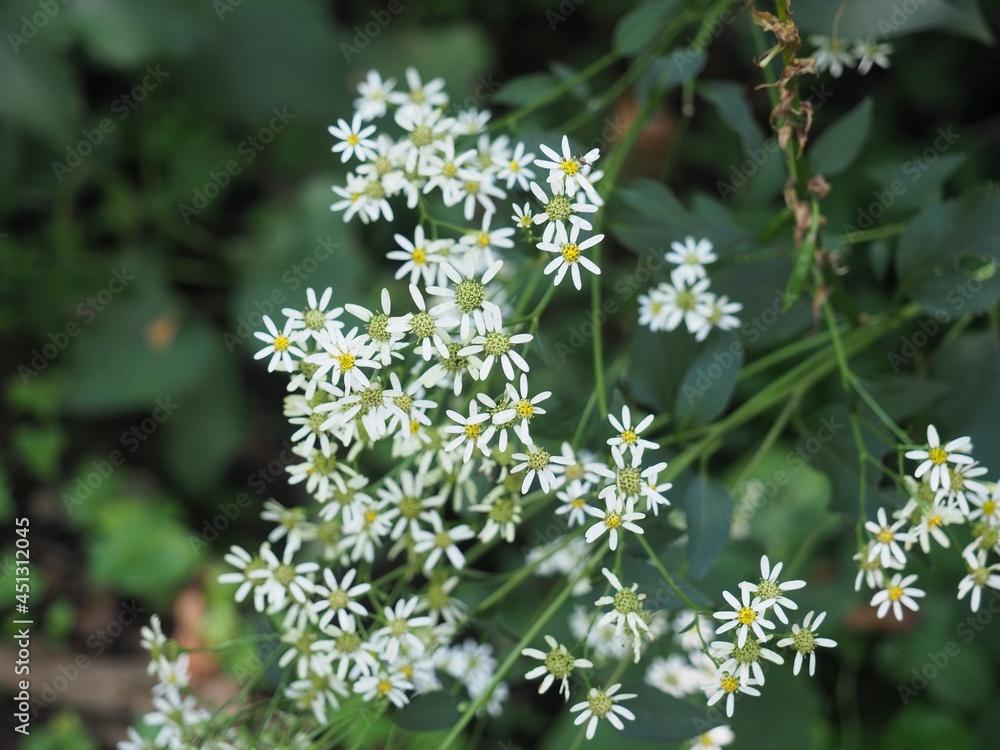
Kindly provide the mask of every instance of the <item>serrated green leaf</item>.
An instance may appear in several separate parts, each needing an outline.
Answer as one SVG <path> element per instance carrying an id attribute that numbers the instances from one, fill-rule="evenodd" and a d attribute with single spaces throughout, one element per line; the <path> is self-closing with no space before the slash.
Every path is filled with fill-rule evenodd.
<path id="1" fill-rule="evenodd" d="M 722 483 L 710 478 L 696 477 L 689 486 L 684 498 L 685 510 L 689 535 L 689 554 L 692 576 L 697 579 L 708 572 L 724 548 L 728 539 L 733 506 L 733 500 Z"/>
<path id="2" fill-rule="evenodd" d="M 398 711 L 393 713 L 393 719 L 398 726 L 413 731 L 434 731 L 450 727 L 459 719 L 458 702 L 456 697 L 444 691 L 435 691 L 416 696 L 411 702 Z"/>
<path id="3" fill-rule="evenodd" d="M 630 56 L 636 54 L 655 38 L 664 24 L 670 19 L 675 12 L 677 4 L 676 0 L 655 0 L 640 5 L 621 18 L 614 31 L 612 41 L 612 49 L 621 56 Z"/>
<path id="4" fill-rule="evenodd" d="M 867 141 L 873 117 L 873 103 L 871 97 L 866 97 L 855 107 L 821 133 L 807 151 L 810 166 L 813 172 L 827 177 L 838 175 L 854 163 Z"/>
<path id="5" fill-rule="evenodd" d="M 743 348 L 736 333 L 732 331 L 713 333 L 704 343 L 701 350 L 688 369 L 680 386 L 674 406 L 674 414 L 682 425 L 701 425 L 709 423 L 724 410 L 733 392 L 743 360 Z"/>

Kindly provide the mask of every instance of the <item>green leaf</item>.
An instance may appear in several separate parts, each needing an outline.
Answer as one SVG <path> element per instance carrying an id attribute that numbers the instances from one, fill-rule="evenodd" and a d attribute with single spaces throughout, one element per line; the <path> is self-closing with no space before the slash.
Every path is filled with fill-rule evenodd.
<path id="1" fill-rule="evenodd" d="M 697 351 L 697 345 L 692 336 L 683 331 L 653 332 L 647 326 L 637 327 L 632 343 L 631 365 L 628 378 L 629 390 L 638 403 L 658 412 L 667 412 L 675 402 L 675 397 L 686 372 Z"/>
<path id="2" fill-rule="evenodd" d="M 663 93 L 697 76 L 704 68 L 707 61 L 707 56 L 702 48 L 695 47 L 674 50 L 670 55 L 656 57 L 636 82 L 636 89 L 640 98 L 647 98 L 654 93 Z"/>
<path id="3" fill-rule="evenodd" d="M 491 102 L 495 104 L 505 104 L 515 106 L 522 106 L 539 98 L 556 86 L 556 82 L 552 75 L 545 73 L 535 73 L 513 79 L 503 84 L 500 88 L 491 98 Z"/>
<path id="4" fill-rule="evenodd" d="M 948 154 L 940 153 L 940 149 L 931 149 L 935 155 L 933 160 L 919 153 L 904 161 L 883 164 L 869 170 L 868 174 L 879 186 L 882 195 L 872 197 L 883 203 L 892 202 L 887 208 L 896 211 L 917 208 L 937 197 L 940 193 L 943 184 L 968 159 L 966 154 Z M 950 141 L 953 135 L 945 131 L 945 140 Z M 887 189 L 890 196 L 884 195 Z"/>
<path id="5" fill-rule="evenodd" d="M 183 406 L 164 425 L 164 457 L 174 479 L 180 487 L 191 492 L 206 491 L 216 483 L 240 447 L 247 428 L 246 397 L 237 373 L 235 359 L 219 349 L 210 365 L 212 377 L 204 381 L 185 398 Z"/>
<path id="6" fill-rule="evenodd" d="M 927 312 L 943 322 L 962 316 L 986 311 L 1000 299 L 1000 274 L 996 265 L 1000 252 L 1000 195 L 993 186 L 971 192 L 958 199 L 922 211 L 912 221 L 900 240 L 896 265 L 898 275 L 914 300 Z"/>
<path id="7" fill-rule="evenodd" d="M 686 426 L 707 424 L 723 412 L 733 392 L 743 361 L 743 348 L 735 331 L 712 333 L 702 346 L 702 350 L 688 368 L 676 397 L 674 412 L 679 422 Z"/>
<path id="8" fill-rule="evenodd" d="M 75 25 L 84 47 L 92 57 L 104 64 L 123 69 L 184 56 L 208 39 L 211 27 L 218 22 L 214 12 L 203 4 L 199 7 L 188 0 L 147 0 L 140 5 L 126 0 L 76 0 L 71 6 L 70 17 Z"/>
<path id="9" fill-rule="evenodd" d="M 925 706 L 921 703 L 916 703 L 892 715 L 892 720 L 881 738 L 877 740 L 877 746 L 882 750 L 939 750 L 944 747 L 950 750 L 976 750 L 979 746 L 965 720 L 936 711 Z"/>
<path id="10" fill-rule="evenodd" d="M 663 26 L 675 13 L 677 4 L 675 0 L 654 0 L 640 5 L 621 18 L 614 30 L 612 42 L 612 49 L 621 56 L 632 56 L 639 52 L 657 36 Z"/>
<path id="11" fill-rule="evenodd" d="M 416 696 L 411 702 L 401 709 L 393 713 L 393 719 L 398 726 L 414 731 L 434 731 L 450 727 L 459 719 L 458 702 L 456 697 L 443 691 L 435 691 Z"/>
<path id="12" fill-rule="evenodd" d="M 702 81 L 697 88 L 697 92 L 714 106 L 721 119 L 739 136 L 743 149 L 748 151 L 760 146 L 765 138 L 764 132 L 756 120 L 745 94 L 746 86 L 730 81 Z"/>
<path id="13" fill-rule="evenodd" d="M 65 449 L 69 441 L 65 429 L 58 422 L 42 425 L 19 425 L 14 429 L 12 439 L 14 451 L 23 464 L 36 479 L 46 481 L 55 477 Z"/>
<path id="14" fill-rule="evenodd" d="M 723 484 L 715 479 L 699 477 L 695 478 L 689 486 L 684 498 L 689 536 L 689 554 L 692 576 L 698 578 L 708 572 L 724 548 L 729 536 L 733 502 Z"/>
<path id="15" fill-rule="evenodd" d="M 908 3 L 897 0 L 867 0 L 849 3 L 833 3 L 826 0 L 797 0 L 794 9 L 796 22 L 804 38 L 809 34 L 830 35 L 836 19 L 838 38 L 848 40 L 871 37 L 881 41 L 890 37 L 906 35 L 932 28 L 945 30 L 972 38 L 985 44 L 991 44 L 994 37 L 974 0 L 912 0 Z"/>
<path id="16" fill-rule="evenodd" d="M 932 378 L 949 386 L 948 394 L 938 400 L 934 414 L 934 422 L 941 434 L 956 437 L 963 435 L 971 436 L 976 455 L 995 472 L 996 460 L 990 457 L 1000 456 L 1000 430 L 996 429 L 997 416 L 1000 412 L 1000 345 L 994 332 L 987 330 L 966 333 L 956 340 L 944 346 L 934 354 L 930 370 Z"/>
<path id="17" fill-rule="evenodd" d="M 856 106 L 824 131 L 807 151 L 810 165 L 813 172 L 827 177 L 836 175 L 841 173 L 854 163 L 865 144 L 871 127 L 873 114 L 873 103 L 871 97 L 867 97 Z"/>
<path id="18" fill-rule="evenodd" d="M 720 712 L 703 706 L 697 706 L 672 696 L 652 691 L 648 687 L 633 686 L 635 690 L 626 685 L 621 692 L 626 693 L 633 692 L 638 694 L 637 698 L 628 700 L 621 704 L 635 714 L 635 721 L 625 721 L 621 735 L 632 740 L 663 743 L 684 741 L 697 736 L 724 722 Z"/>

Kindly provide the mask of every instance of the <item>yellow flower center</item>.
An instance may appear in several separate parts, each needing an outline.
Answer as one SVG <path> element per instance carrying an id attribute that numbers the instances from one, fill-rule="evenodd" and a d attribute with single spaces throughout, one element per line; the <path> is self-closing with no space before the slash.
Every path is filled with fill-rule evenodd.
<path id="1" fill-rule="evenodd" d="M 359 137 L 355 134 L 351 133 L 346 140 L 347 143 L 352 146 L 356 146 L 360 141 Z"/>
<path id="2" fill-rule="evenodd" d="M 940 447 L 934 447 L 929 452 L 929 459 L 936 465 L 940 465 L 946 462 L 948 455 L 944 449 Z"/>
<path id="3" fill-rule="evenodd" d="M 576 243 L 567 243 L 562 245 L 561 254 L 564 260 L 568 263 L 574 263 L 578 261 L 580 256 L 580 249 Z"/>
<path id="4" fill-rule="evenodd" d="M 392 686 L 390 680 L 380 680 L 377 686 L 377 692 L 380 697 L 385 697 L 390 691 Z"/>
<path id="5" fill-rule="evenodd" d="M 560 168 L 564 174 L 571 177 L 576 175 L 579 170 L 579 163 L 574 159 L 569 159 L 561 162 Z"/>
<path id="6" fill-rule="evenodd" d="M 515 172 L 519 171 L 520 168 L 518 162 L 514 161 L 509 162 L 509 167 L 510 171 Z"/>
<path id="7" fill-rule="evenodd" d="M 583 508 L 586 504 L 586 500 L 583 498 L 576 498 L 571 501 L 571 505 L 575 508 Z"/>
<path id="8" fill-rule="evenodd" d="M 903 589 L 898 586 L 891 586 L 889 590 L 888 596 L 891 601 L 896 601 L 903 596 Z"/>
<path id="9" fill-rule="evenodd" d="M 346 371 L 355 367 L 355 356 L 350 353 L 341 353 L 338 358 L 338 365 L 342 371 Z"/>
<path id="10" fill-rule="evenodd" d="M 424 248 L 420 247 L 415 248 L 411 256 L 413 261 L 417 265 L 423 265 L 426 261 L 426 252 Z"/>
<path id="11" fill-rule="evenodd" d="M 620 527 L 622 523 L 622 519 L 620 514 L 615 512 L 606 512 L 604 521 L 607 528 L 612 529 L 616 529 Z"/>
<path id="12" fill-rule="evenodd" d="M 623 442 L 628 445 L 634 445 L 637 440 L 637 436 L 633 429 L 626 429 L 620 436 Z"/>
<path id="13" fill-rule="evenodd" d="M 877 535 L 876 539 L 879 543 L 886 544 L 892 542 L 894 538 L 894 534 L 887 528 L 882 528 Z"/>
<path id="14" fill-rule="evenodd" d="M 411 420 L 409 424 L 409 431 L 411 435 L 417 434 L 420 430 L 421 424 L 416 420 Z"/>
<path id="15" fill-rule="evenodd" d="M 757 614 L 751 607 L 742 607 L 737 614 L 737 619 L 741 625 L 748 626 L 755 622 Z"/>
<path id="16" fill-rule="evenodd" d="M 290 343 L 288 337 L 284 335 L 278 335 L 274 340 L 273 345 L 275 350 L 281 352 L 287 351 Z"/>
<path id="17" fill-rule="evenodd" d="M 373 509 L 365 512 L 364 517 L 365 525 L 370 526 L 376 519 L 378 515 L 378 511 Z"/>
<path id="18" fill-rule="evenodd" d="M 734 693 L 738 691 L 739 687 L 739 680 L 733 675 L 726 674 L 720 681 L 720 685 L 721 689 L 728 693 Z"/>
<path id="19" fill-rule="evenodd" d="M 982 504 L 982 512 L 984 516 L 990 516 L 994 514 L 996 510 L 996 502 L 992 500 L 988 500 Z"/>
<path id="20" fill-rule="evenodd" d="M 477 424 L 467 424 L 464 429 L 464 434 L 471 440 L 475 440 L 480 436 L 481 432 L 481 428 L 480 424 L 476 423 Z"/>

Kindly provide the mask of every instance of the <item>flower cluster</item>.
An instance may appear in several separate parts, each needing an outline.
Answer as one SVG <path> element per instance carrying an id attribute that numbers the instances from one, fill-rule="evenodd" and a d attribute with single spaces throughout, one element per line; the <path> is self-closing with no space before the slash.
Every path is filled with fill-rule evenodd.
<path id="1" fill-rule="evenodd" d="M 739 327 L 740 321 L 735 315 L 742 310 L 742 303 L 729 301 L 727 296 L 717 296 L 710 291 L 710 283 L 705 266 L 717 260 L 712 243 L 707 239 L 696 240 L 689 236 L 683 243 L 671 242 L 672 251 L 665 254 L 666 262 L 676 265 L 671 271 L 669 282 L 662 282 L 639 297 L 639 324 L 647 326 L 653 331 L 674 331 L 683 321 L 687 331 L 702 342 L 714 328 L 729 330 Z"/>
<path id="2" fill-rule="evenodd" d="M 893 520 L 889 521 L 885 508 L 878 508 L 875 521 L 866 521 L 865 528 L 870 534 L 868 541 L 854 557 L 859 566 L 854 589 L 859 590 L 863 581 L 876 592 L 870 601 L 880 619 L 890 611 L 898 620 L 903 618 L 905 608 L 914 611 L 919 609 L 918 598 L 925 596 L 925 591 L 912 585 L 917 581 L 917 574 L 905 574 L 909 553 L 915 544 L 927 555 L 934 542 L 944 548 L 952 547 L 948 527 L 966 526 L 971 533 L 971 540 L 961 552 L 968 574 L 958 584 L 958 599 L 971 592 L 970 607 L 978 612 L 985 587 L 1000 591 L 1000 562 L 990 562 L 990 556 L 1000 554 L 1000 495 L 997 484 L 979 481 L 988 471 L 971 457 L 972 444 L 968 437 L 961 437 L 942 444 L 936 428 L 931 424 L 927 429 L 927 446 L 905 452 L 906 457 L 920 462 L 912 476 L 904 476 L 904 483 L 908 498 L 904 506 L 892 514 Z"/>
<path id="3" fill-rule="evenodd" d="M 859 74 L 865 75 L 875 66 L 887 69 L 890 65 L 889 55 L 894 51 L 890 43 L 879 43 L 870 38 L 849 41 L 818 35 L 810 35 L 809 42 L 817 48 L 812 54 L 818 73 L 828 70 L 833 77 L 840 78 L 845 68 L 852 68 L 856 66 Z"/>
<path id="4" fill-rule="evenodd" d="M 482 219 L 458 238 L 438 237 L 435 230 L 443 222 L 431 221 L 429 231 L 418 225 L 412 237 L 396 234 L 398 249 L 388 252 L 388 258 L 402 262 L 395 278 L 409 276 L 410 282 L 445 286 L 448 279 L 460 283 L 447 269 L 472 269 L 464 278 L 493 267 L 496 255 L 513 247 L 513 227 L 493 227 L 498 205 L 512 189 L 533 195 L 534 201 L 514 203 L 512 221 L 536 248 L 552 256 L 543 269 L 558 285 L 568 273 L 577 289 L 582 289 L 581 267 L 593 274 L 600 274 L 600 267 L 584 253 L 602 241 L 604 234 L 582 235 L 594 228 L 587 217 L 604 204 L 595 186 L 601 175 L 593 166 L 600 156 L 598 148 L 581 155 L 574 154 L 565 135 L 560 150 L 541 144 L 543 159 L 528 151 L 523 143 L 512 143 L 506 134 L 492 138 L 485 130 L 491 113 L 474 109 L 464 110 L 453 117 L 446 113 L 449 100 L 440 78 L 424 83 L 415 68 L 406 71 L 406 90 L 397 90 L 395 79 L 384 79 L 374 70 L 360 86 L 352 123 L 342 120 L 329 131 L 338 141 L 332 148 L 346 162 L 356 159 L 360 164 L 347 176 L 345 185 L 332 188 L 340 199 L 330 207 L 348 221 L 356 216 L 364 222 L 395 218 L 390 200 L 404 195 L 406 207 L 426 213 L 428 202 L 438 196 L 446 208 L 461 205 L 464 220 L 472 223 L 478 210 Z M 542 227 L 540 237 L 532 229 Z"/>
<path id="5" fill-rule="evenodd" d="M 773 568 L 765 555 L 760 562 L 761 578 L 756 582 L 744 581 L 739 584 L 740 597 L 724 591 L 723 596 L 732 609 L 715 612 L 713 617 L 724 622 L 715 629 L 715 635 L 729 634 L 730 640 L 711 641 L 707 647 L 715 671 L 713 679 L 704 688 L 710 706 L 725 699 L 727 717 L 732 715 L 737 694 L 758 696 L 765 681 L 764 661 L 782 665 L 785 658 L 768 646 L 788 648 L 795 652 L 794 674 L 798 674 L 804 661 L 808 660 L 810 676 L 815 673 L 815 648 L 837 646 L 835 641 L 817 636 L 817 632 L 825 617 L 825 612 L 815 616 L 811 610 L 799 624 L 793 624 L 790 632 L 778 635 L 772 616 L 785 625 L 789 624 L 785 609 L 794 610 L 799 607 L 787 594 L 807 585 L 801 580 L 780 581 L 779 577 L 783 564 L 779 562 Z"/>

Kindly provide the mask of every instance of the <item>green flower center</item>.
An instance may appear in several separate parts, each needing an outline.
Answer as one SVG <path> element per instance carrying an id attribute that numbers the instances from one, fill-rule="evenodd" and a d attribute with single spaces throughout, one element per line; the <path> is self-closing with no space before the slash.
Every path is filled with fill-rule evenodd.
<path id="1" fill-rule="evenodd" d="M 341 589 L 335 589 L 329 593 L 328 599 L 331 609 L 338 610 L 345 608 L 349 602 L 349 597 L 345 591 Z"/>
<path id="2" fill-rule="evenodd" d="M 689 290 L 683 290 L 676 295 L 676 306 L 683 311 L 688 312 L 695 310 L 697 303 L 697 297 Z"/>
<path id="3" fill-rule="evenodd" d="M 598 690 L 596 693 L 588 695 L 587 701 L 591 712 L 596 716 L 603 719 L 611 710 L 614 704 L 613 699 L 602 690 Z"/>
<path id="4" fill-rule="evenodd" d="M 815 648 L 815 638 L 811 630 L 807 629 L 801 629 L 798 633 L 793 636 L 793 640 L 792 647 L 801 654 L 810 654 Z"/>
<path id="5" fill-rule="evenodd" d="M 325 314 L 317 309 L 311 309 L 303 312 L 303 319 L 306 328 L 315 331 L 323 330 L 325 328 L 326 320 Z"/>
<path id="6" fill-rule="evenodd" d="M 346 654 L 354 653 L 360 649 L 362 641 L 359 635 L 354 632 L 344 632 L 336 639 L 335 644 L 336 649 L 341 653 Z"/>
<path id="7" fill-rule="evenodd" d="M 413 334 L 420 339 L 424 339 L 433 335 L 436 325 L 434 318 L 427 311 L 420 311 L 411 317 L 411 322 L 410 329 Z"/>
<path id="8" fill-rule="evenodd" d="M 413 144 L 419 148 L 425 147 L 433 143 L 434 138 L 432 129 L 425 125 L 417 125 L 410 134 L 410 139 Z"/>
<path id="9" fill-rule="evenodd" d="M 567 221 L 572 214 L 571 204 L 568 198 L 563 195 L 554 195 L 545 207 L 545 212 L 552 221 L 563 222 Z"/>
<path id="10" fill-rule="evenodd" d="M 379 176 L 383 176 L 392 170 L 392 165 L 389 159 L 384 156 L 378 156 L 374 162 L 374 165 Z"/>
<path id="11" fill-rule="evenodd" d="M 400 618 L 393 620 L 390 626 L 391 634 L 396 637 L 406 634 L 409 630 L 409 625 L 405 619 Z"/>
<path id="12" fill-rule="evenodd" d="M 387 329 L 387 325 L 389 320 L 389 316 L 383 313 L 377 313 L 372 315 L 367 324 L 366 329 L 373 340 L 380 342 L 384 342 L 388 341 L 390 337 Z"/>
<path id="13" fill-rule="evenodd" d="M 757 594 L 762 600 L 775 599 L 781 596 L 780 588 L 774 581 L 762 579 L 758 585 Z"/>
<path id="14" fill-rule="evenodd" d="M 412 496 L 404 496 L 399 502 L 398 506 L 401 516 L 409 520 L 417 519 L 422 509 L 422 503 L 419 498 Z"/>
<path id="15" fill-rule="evenodd" d="M 501 355 L 507 352 L 511 349 L 510 336 L 506 334 L 496 331 L 489 331 L 485 337 L 484 350 L 488 355 L 497 356 Z"/>
<path id="16" fill-rule="evenodd" d="M 372 409 L 383 405 L 384 401 L 383 390 L 378 384 L 373 384 L 362 391 L 360 395 L 360 403 L 362 408 L 362 412 L 366 413 Z"/>
<path id="17" fill-rule="evenodd" d="M 442 364 L 445 370 L 450 373 L 464 372 L 468 366 L 468 358 L 464 356 L 458 354 L 463 345 L 453 342 L 447 345 L 448 357 L 442 360 Z"/>
<path id="18" fill-rule="evenodd" d="M 469 313 L 480 308 L 485 298 L 485 286 L 473 279 L 465 279 L 458 284 L 456 288 L 455 299 L 458 306 L 463 313 Z"/>
<path id="19" fill-rule="evenodd" d="M 273 575 L 274 579 L 283 586 L 288 586 L 294 579 L 296 574 L 294 568 L 289 565 L 282 565 L 277 567 Z"/>
<path id="20" fill-rule="evenodd" d="M 630 497 L 636 496 L 640 493 L 642 488 L 641 473 L 637 467 L 625 467 L 618 473 L 618 485 L 622 493 Z"/>
<path id="21" fill-rule="evenodd" d="M 368 183 L 364 191 L 366 197 L 372 200 L 380 200 L 385 198 L 385 192 L 381 184 L 378 180 Z"/>
<path id="22" fill-rule="evenodd" d="M 631 589 L 623 589 L 617 591 L 614 597 L 613 605 L 616 611 L 625 615 L 641 611 L 641 602 L 639 596 Z"/>
<path id="23" fill-rule="evenodd" d="M 550 461 L 550 454 L 541 448 L 529 454 L 527 461 L 529 468 L 534 470 L 539 471 L 547 467 Z"/>
<path id="24" fill-rule="evenodd" d="M 758 642 L 752 638 L 747 640 L 742 648 L 736 647 L 732 653 L 733 658 L 740 664 L 750 664 L 755 662 L 759 659 L 760 653 L 760 646 Z"/>
<path id="25" fill-rule="evenodd" d="M 572 672 L 574 668 L 574 658 L 564 647 L 559 647 L 552 650 L 546 657 L 544 663 L 548 671 L 558 679 L 563 679 L 568 677 Z"/>
<path id="26" fill-rule="evenodd" d="M 489 518 L 499 523 L 508 523 L 512 521 L 515 515 L 515 502 L 511 499 L 502 499 L 494 503 L 488 514 Z"/>

